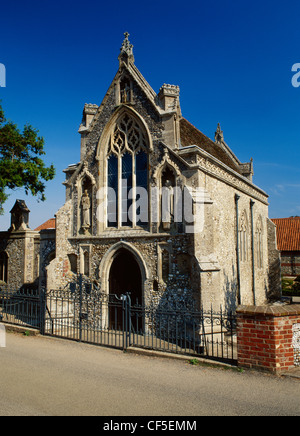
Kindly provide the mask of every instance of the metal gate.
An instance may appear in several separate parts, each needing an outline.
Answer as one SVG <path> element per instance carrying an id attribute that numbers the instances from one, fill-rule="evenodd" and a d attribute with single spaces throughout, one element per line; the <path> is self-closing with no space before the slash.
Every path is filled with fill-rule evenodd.
<path id="1" fill-rule="evenodd" d="M 39 329 L 42 323 L 42 305 L 41 297 L 37 289 L 24 286 L 19 289 L 11 289 L 6 286 L 1 285 L 0 290 L 0 322 L 27 327 L 31 327 Z"/>
<path id="2" fill-rule="evenodd" d="M 45 306 L 44 311 L 45 315 L 43 333 L 49 335 L 85 342 L 101 345 L 110 346 L 125 349 L 127 345 L 126 337 L 129 328 L 126 322 L 126 316 L 127 314 L 125 297 L 120 298 L 115 295 L 108 295 L 101 292 L 89 283 L 85 283 L 81 278 L 77 283 L 71 283 L 69 289 L 59 290 L 52 290 L 45 293 L 44 302 Z"/>
<path id="3" fill-rule="evenodd" d="M 169 305 L 142 305 L 131 303 L 130 292 L 120 296 L 104 294 L 90 283 L 83 280 L 81 275 L 77 283 L 71 283 L 67 289 L 50 291 L 45 294 L 44 303 L 44 310 L 43 333 L 60 337 L 101 345 L 116 347 L 124 350 L 131 346 L 167 352 L 198 356 L 234 363 L 237 359 L 236 344 L 236 317 L 231 313 L 224 313 L 221 309 L 217 314 L 213 311 L 193 310 L 175 304 Z"/>

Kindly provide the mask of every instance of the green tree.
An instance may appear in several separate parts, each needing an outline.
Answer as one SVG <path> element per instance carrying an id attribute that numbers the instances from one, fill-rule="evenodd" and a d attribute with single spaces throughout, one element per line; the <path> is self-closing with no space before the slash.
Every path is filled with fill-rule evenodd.
<path id="1" fill-rule="evenodd" d="M 300 275 L 298 275 L 296 279 L 294 281 L 293 285 L 293 289 L 295 292 L 299 292 L 300 294 Z"/>
<path id="2" fill-rule="evenodd" d="M 0 101 L 0 213 L 3 213 L 3 205 L 8 197 L 6 189 L 24 188 L 27 195 L 30 191 L 33 196 L 37 196 L 42 202 L 46 199 L 44 194 L 45 188 L 45 182 L 53 179 L 55 175 L 55 169 L 53 165 L 46 167 L 42 157 L 45 153 L 44 148 L 44 138 L 38 136 L 38 131 L 28 124 L 24 126 L 22 133 L 14 123 L 5 119 L 4 113 Z"/>

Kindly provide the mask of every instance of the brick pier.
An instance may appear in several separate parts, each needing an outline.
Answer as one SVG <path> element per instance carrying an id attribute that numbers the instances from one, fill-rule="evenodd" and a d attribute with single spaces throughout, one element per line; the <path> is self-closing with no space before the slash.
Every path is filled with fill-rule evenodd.
<path id="1" fill-rule="evenodd" d="M 292 369 L 296 366 L 300 366 L 300 305 L 284 305 L 282 306 L 239 306 L 237 310 L 237 317 L 238 329 L 237 333 L 238 349 L 238 364 L 240 367 L 257 369 L 278 373 Z"/>

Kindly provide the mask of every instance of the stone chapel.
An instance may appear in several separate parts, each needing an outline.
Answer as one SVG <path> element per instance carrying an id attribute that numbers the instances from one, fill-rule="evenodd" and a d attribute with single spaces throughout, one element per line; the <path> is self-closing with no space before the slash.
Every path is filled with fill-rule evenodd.
<path id="1" fill-rule="evenodd" d="M 21 202 L 17 205 L 21 219 L 12 214 L 12 228 L 0 234 L 0 280 L 8 282 L 13 261 L 11 239 L 26 238 L 27 253 L 25 257 L 31 259 L 31 273 L 23 274 L 24 282 L 35 282 L 50 289 L 64 288 L 80 273 L 96 284 L 103 293 L 120 295 L 130 291 L 133 300 L 145 305 L 159 305 L 164 301 L 173 301 L 182 305 L 201 305 L 206 309 L 223 307 L 235 309 L 238 304 L 257 305 L 280 297 L 280 259 L 276 244 L 276 227 L 268 217 L 268 195 L 253 183 L 253 161 L 242 164 L 226 143 L 219 123 L 213 141 L 183 117 L 181 112 L 178 86 L 164 84 L 156 94 L 136 66 L 127 32 L 118 58 L 119 68 L 100 104 L 85 104 L 80 128 L 81 144 L 80 162 L 65 169 L 66 202 L 56 213 L 55 229 L 44 228 L 33 231 L 29 229 L 26 205 Z"/>

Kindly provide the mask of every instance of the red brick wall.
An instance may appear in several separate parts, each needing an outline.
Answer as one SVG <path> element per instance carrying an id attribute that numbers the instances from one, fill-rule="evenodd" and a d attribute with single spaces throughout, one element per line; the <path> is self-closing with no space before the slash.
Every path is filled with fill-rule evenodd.
<path id="1" fill-rule="evenodd" d="M 242 367 L 260 369 L 278 373 L 293 368 L 297 359 L 297 355 L 298 351 L 293 348 L 293 324 L 300 324 L 300 305 L 285 305 L 283 306 L 240 306 L 237 310 L 238 365 Z"/>

